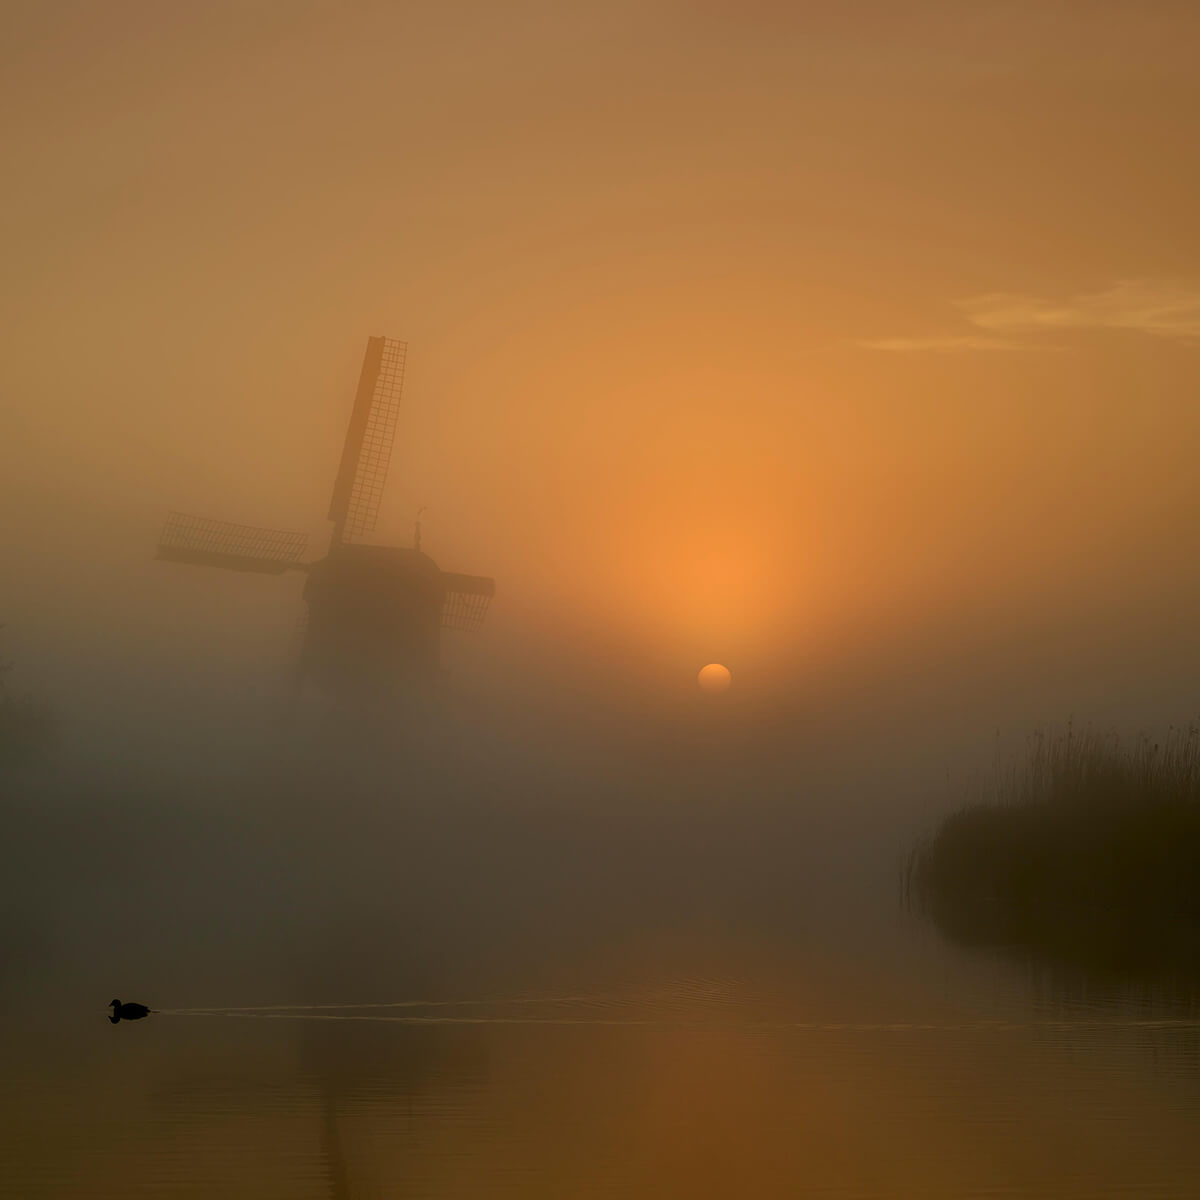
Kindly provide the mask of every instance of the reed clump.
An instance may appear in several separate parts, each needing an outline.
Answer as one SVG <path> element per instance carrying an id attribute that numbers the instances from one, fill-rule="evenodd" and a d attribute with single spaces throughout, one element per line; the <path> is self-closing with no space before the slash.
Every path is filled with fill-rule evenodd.
<path id="1" fill-rule="evenodd" d="M 1200 727 L 1173 728 L 1160 742 L 1143 736 L 1131 741 L 1093 729 L 1034 734 L 1022 759 L 998 767 L 981 800 L 953 812 L 911 855 L 907 870 L 908 895 L 948 934 L 967 942 L 1014 945 L 1111 966 L 1200 964 Z"/>

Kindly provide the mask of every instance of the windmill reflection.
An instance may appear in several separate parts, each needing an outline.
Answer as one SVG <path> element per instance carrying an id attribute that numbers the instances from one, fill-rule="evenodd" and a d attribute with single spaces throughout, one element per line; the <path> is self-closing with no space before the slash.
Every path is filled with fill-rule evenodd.
<path id="1" fill-rule="evenodd" d="M 458 1029 L 452 1032 L 389 1025 L 381 1038 L 377 1022 L 333 1021 L 300 1022 L 299 1063 L 304 1078 L 319 1099 L 320 1148 L 329 1200 L 354 1200 L 384 1194 L 384 1187 L 398 1194 L 421 1193 L 421 1181 L 403 1150 L 405 1144 L 421 1147 L 428 1141 L 430 1115 L 443 1107 L 434 1095 L 464 1080 L 479 1081 L 487 1071 L 482 1036 Z M 371 1128 L 381 1120 L 387 1123 L 383 1137 Z"/>

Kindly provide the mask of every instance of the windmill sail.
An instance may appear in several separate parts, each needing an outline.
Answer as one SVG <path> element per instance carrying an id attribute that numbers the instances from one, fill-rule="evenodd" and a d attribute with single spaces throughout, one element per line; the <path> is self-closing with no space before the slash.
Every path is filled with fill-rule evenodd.
<path id="1" fill-rule="evenodd" d="M 255 527 L 176 512 L 170 512 L 157 545 L 156 557 L 172 561 L 258 573 L 277 574 L 303 567 L 299 561 L 307 547 L 308 535 L 304 533 Z"/>
<path id="2" fill-rule="evenodd" d="M 308 619 L 299 634 L 293 683 L 299 693 L 306 679 L 323 690 L 361 705 L 399 696 L 406 687 L 425 696 L 440 678 L 439 651 L 444 629 L 471 631 L 482 625 L 496 589 L 489 577 L 443 572 L 421 548 L 419 518 L 412 547 L 380 546 L 360 537 L 375 530 L 391 458 L 402 395 L 408 344 L 386 337 L 370 337 L 368 342 L 328 512 L 334 527 L 328 555 L 313 562 L 301 561 L 307 547 L 307 533 L 245 525 L 171 511 L 157 543 L 158 559 L 276 576 L 297 569 L 307 573 L 303 596 Z"/>
<path id="3" fill-rule="evenodd" d="M 441 616 L 441 627 L 468 632 L 475 630 L 482 624 L 495 591 L 495 583 L 492 578 L 444 572 L 441 577 L 445 588 L 445 595 Z"/>
<path id="4" fill-rule="evenodd" d="M 331 500 L 329 519 L 335 523 L 334 544 L 352 540 L 357 536 L 374 530 L 389 466 L 402 393 L 407 344 L 391 338 L 371 337 L 368 341 L 358 387 Z"/>

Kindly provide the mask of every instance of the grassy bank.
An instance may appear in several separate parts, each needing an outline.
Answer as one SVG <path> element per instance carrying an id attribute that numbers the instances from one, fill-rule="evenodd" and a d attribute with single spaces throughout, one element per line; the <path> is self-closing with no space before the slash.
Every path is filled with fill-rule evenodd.
<path id="1" fill-rule="evenodd" d="M 1017 946 L 1071 962 L 1110 967 L 1172 967 L 1200 970 L 1200 728 L 1172 730 L 1161 743 L 1144 738 L 1123 743 L 1114 735 L 1068 729 L 1060 735 L 1035 735 L 1022 761 L 998 771 L 981 800 L 948 816 L 928 840 L 914 849 L 907 870 L 908 896 L 950 936 L 967 943 Z"/>

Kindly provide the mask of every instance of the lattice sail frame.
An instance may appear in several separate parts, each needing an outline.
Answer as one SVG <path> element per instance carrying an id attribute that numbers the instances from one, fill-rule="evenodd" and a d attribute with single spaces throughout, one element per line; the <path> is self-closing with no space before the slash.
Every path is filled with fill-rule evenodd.
<path id="1" fill-rule="evenodd" d="M 495 592 L 495 584 L 492 578 L 444 572 L 442 577 L 446 589 L 441 615 L 441 627 L 470 633 L 480 628 Z"/>
<path id="2" fill-rule="evenodd" d="M 257 527 L 173 511 L 168 516 L 157 545 L 157 556 L 163 559 L 260 573 L 279 574 L 299 566 L 307 547 L 308 533 Z"/>
<path id="3" fill-rule="evenodd" d="M 336 523 L 335 538 L 346 542 L 375 529 L 390 463 L 402 395 L 408 343 L 385 337 L 371 337 L 368 344 L 328 516 Z"/>

